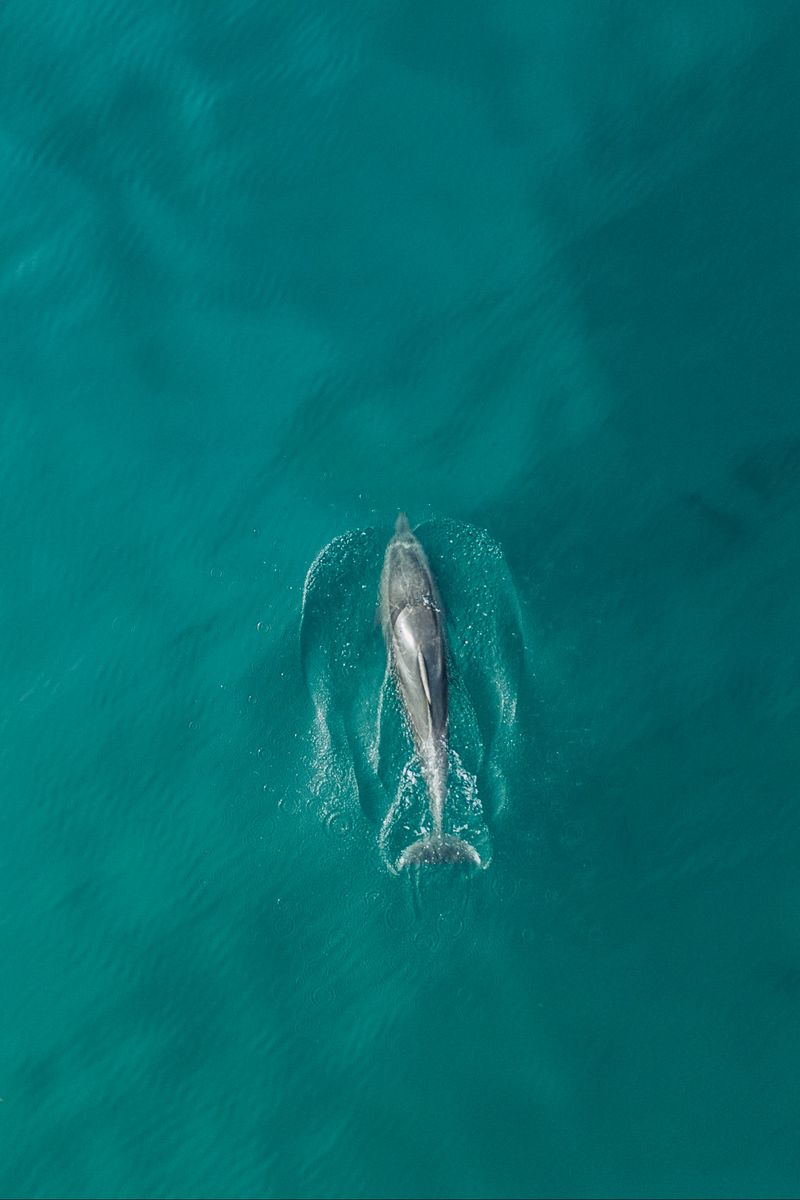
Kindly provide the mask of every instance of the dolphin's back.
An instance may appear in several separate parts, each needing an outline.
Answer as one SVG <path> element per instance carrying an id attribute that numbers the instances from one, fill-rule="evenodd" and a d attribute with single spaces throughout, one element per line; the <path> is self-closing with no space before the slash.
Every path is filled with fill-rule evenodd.
<path id="1" fill-rule="evenodd" d="M 436 590 L 427 560 L 419 542 L 410 533 L 400 540 L 396 537 L 390 543 L 386 553 L 383 576 L 385 599 L 393 626 L 402 608 L 428 605 L 436 606 Z"/>
<path id="2" fill-rule="evenodd" d="M 400 609 L 393 624 L 393 644 L 395 665 L 408 711 L 418 741 L 423 742 L 431 736 L 440 737 L 445 733 L 447 725 L 448 683 L 440 614 L 428 604 L 406 606 Z"/>
<path id="3" fill-rule="evenodd" d="M 386 642 L 394 663 L 401 692 L 418 744 L 422 744 L 432 736 L 441 737 L 446 733 L 447 721 L 448 688 L 444 629 L 438 592 L 423 548 L 411 531 L 402 513 L 398 520 L 395 535 L 387 548 L 381 583 L 382 617 Z"/>

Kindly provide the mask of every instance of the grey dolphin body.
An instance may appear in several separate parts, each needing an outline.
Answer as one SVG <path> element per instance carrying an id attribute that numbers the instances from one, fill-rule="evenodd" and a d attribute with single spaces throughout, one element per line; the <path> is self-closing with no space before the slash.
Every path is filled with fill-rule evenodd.
<path id="1" fill-rule="evenodd" d="M 442 832 L 447 789 L 448 757 L 448 681 L 443 613 L 438 591 L 422 546 L 412 532 L 405 514 L 401 513 L 397 519 L 394 535 L 387 547 L 381 578 L 381 619 L 389 661 L 409 722 L 427 788 L 433 828 L 430 833 L 404 850 L 397 862 L 397 869 L 414 864 L 449 862 L 469 862 L 482 866 L 480 855 L 468 842 Z"/>

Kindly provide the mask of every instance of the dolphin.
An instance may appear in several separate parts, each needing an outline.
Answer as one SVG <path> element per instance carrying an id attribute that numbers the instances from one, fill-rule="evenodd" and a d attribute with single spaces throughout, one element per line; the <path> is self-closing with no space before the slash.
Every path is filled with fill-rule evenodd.
<path id="1" fill-rule="evenodd" d="M 467 862 L 483 866 L 479 853 L 468 841 L 443 833 L 443 820 L 447 789 L 448 761 L 448 673 L 443 611 L 438 591 L 424 549 L 412 531 L 405 513 L 399 513 L 394 534 L 386 549 L 380 584 L 380 615 L 387 651 L 389 670 L 394 676 L 399 695 L 405 709 L 427 789 L 433 830 L 405 849 L 395 864 L 398 870 L 410 865 Z"/>

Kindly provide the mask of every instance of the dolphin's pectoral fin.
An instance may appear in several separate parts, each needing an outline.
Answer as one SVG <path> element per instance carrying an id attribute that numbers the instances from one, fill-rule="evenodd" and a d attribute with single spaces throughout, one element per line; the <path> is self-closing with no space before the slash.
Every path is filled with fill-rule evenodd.
<path id="1" fill-rule="evenodd" d="M 427 670 L 425 660 L 422 651 L 418 650 L 417 660 L 420 678 L 427 703 L 428 725 L 428 736 L 431 736 L 433 731 L 433 715 L 432 700 Z"/>
<path id="2" fill-rule="evenodd" d="M 430 688 L 425 660 L 422 651 L 418 650 L 417 658 L 421 681 L 429 709 L 432 707 L 432 702 Z"/>

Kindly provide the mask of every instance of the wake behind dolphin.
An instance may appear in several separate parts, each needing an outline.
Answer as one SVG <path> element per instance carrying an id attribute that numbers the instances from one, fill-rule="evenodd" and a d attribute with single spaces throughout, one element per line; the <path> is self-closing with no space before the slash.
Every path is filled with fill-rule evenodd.
<path id="1" fill-rule="evenodd" d="M 479 852 L 467 840 L 443 833 L 448 771 L 448 681 L 447 656 L 441 600 L 423 548 L 412 532 L 405 514 L 401 512 L 397 519 L 394 536 L 387 547 L 380 585 L 381 619 L 389 662 L 412 732 L 427 787 L 433 830 L 407 847 L 397 861 L 397 869 L 414 864 L 446 862 L 469 862 L 482 866 Z"/>
<path id="2" fill-rule="evenodd" d="M 304 582 L 300 645 L 304 676 L 314 710 L 306 744 L 307 781 L 300 784 L 299 802 L 313 803 L 329 829 L 342 833 L 365 819 L 379 826 L 378 845 L 386 867 L 393 873 L 414 865 L 455 862 L 487 868 L 493 854 L 487 821 L 499 817 L 509 804 L 510 782 L 517 772 L 517 701 L 524 670 L 523 622 L 516 591 L 500 547 L 485 530 L 446 517 L 428 521 L 413 534 L 402 516 L 387 547 L 386 534 L 375 528 L 354 530 L 332 539 L 314 559 Z M 376 591 L 384 639 L 376 636 Z"/>

